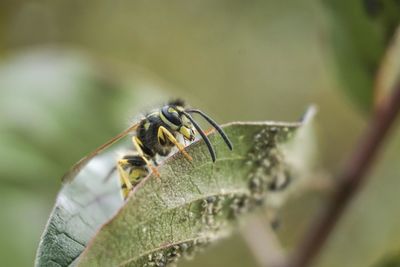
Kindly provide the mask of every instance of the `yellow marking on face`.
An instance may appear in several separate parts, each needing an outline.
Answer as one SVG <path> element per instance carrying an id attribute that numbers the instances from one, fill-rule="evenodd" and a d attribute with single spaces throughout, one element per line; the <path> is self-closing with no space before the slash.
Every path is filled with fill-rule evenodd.
<path id="1" fill-rule="evenodd" d="M 185 116 L 182 116 L 181 119 L 184 125 L 191 125 L 191 121 Z"/>
<path id="2" fill-rule="evenodd" d="M 183 127 L 180 128 L 180 132 L 186 139 L 190 139 L 191 138 L 191 134 L 190 129 L 187 129 L 189 128 L 183 126 Z"/>

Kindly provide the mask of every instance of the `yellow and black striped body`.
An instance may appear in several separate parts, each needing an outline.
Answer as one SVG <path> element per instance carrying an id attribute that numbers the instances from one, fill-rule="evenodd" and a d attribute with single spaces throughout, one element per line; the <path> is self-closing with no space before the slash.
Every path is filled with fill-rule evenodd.
<path id="1" fill-rule="evenodd" d="M 145 161 L 140 156 L 136 154 L 137 155 L 127 155 L 125 156 L 120 160 L 123 170 L 128 174 L 129 180 L 132 185 L 132 186 L 136 186 L 142 179 L 148 175 L 150 171 L 149 170 Z M 122 192 L 121 192 L 125 200 L 130 190 L 127 186 L 122 177 L 120 175 L 120 179 Z"/>
<path id="2" fill-rule="evenodd" d="M 141 143 L 140 145 L 146 157 L 154 160 L 156 155 L 164 156 L 168 156 L 171 152 L 174 145 L 169 139 L 160 137 L 159 127 L 162 126 L 166 128 L 175 138 L 177 134 L 167 125 L 167 124 L 163 122 L 160 116 L 160 112 L 156 111 L 146 116 L 146 117 L 140 124 L 137 130 L 136 136 Z"/>
<path id="3" fill-rule="evenodd" d="M 196 131 L 201 135 L 209 150 L 213 163 L 216 158 L 215 152 L 209 140 L 204 132 L 189 113 L 195 113 L 199 114 L 211 124 L 220 134 L 228 146 L 232 151 L 232 144 L 226 135 L 216 122 L 201 111 L 196 109 L 185 109 L 183 101 L 178 100 L 172 102 L 149 114 L 140 122 L 132 139 L 132 142 L 136 151 L 136 155 L 128 155 L 122 158 L 118 162 L 117 167 L 122 185 L 122 193 L 125 200 L 130 191 L 138 183 L 152 171 L 156 176 L 160 176 L 157 169 L 153 167 L 158 165 L 156 161 L 158 156 L 167 156 L 171 153 L 173 148 L 177 147 L 187 159 L 191 161 L 192 157 L 185 151 L 184 147 L 177 139 L 178 135 L 190 142 L 195 140 Z"/>
<path id="4" fill-rule="evenodd" d="M 123 198 L 126 199 L 131 189 L 150 173 L 149 167 L 152 167 L 149 163 L 151 161 L 156 167 L 158 164 L 156 160 L 158 155 L 164 157 L 169 155 L 174 147 L 177 146 L 176 139 L 174 144 L 171 140 L 171 135 L 174 140 L 177 135 L 176 131 L 172 130 L 170 126 L 162 121 L 160 114 L 160 111 L 156 111 L 149 114 L 140 122 L 133 138 L 133 142 L 140 149 L 136 149 L 140 152 L 136 155 L 128 156 L 123 157 L 119 162 L 124 172 L 128 175 L 128 179 L 131 185 L 124 180 L 123 174 L 120 173 L 121 186 Z M 170 137 L 166 136 L 165 131 L 169 133 Z M 160 132 L 160 128 L 166 129 Z M 157 175 L 158 172 L 153 168 Z"/>

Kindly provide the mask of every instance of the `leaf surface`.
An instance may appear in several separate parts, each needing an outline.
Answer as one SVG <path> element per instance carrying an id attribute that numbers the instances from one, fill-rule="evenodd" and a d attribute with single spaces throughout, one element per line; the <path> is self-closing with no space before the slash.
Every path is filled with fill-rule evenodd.
<path id="1" fill-rule="evenodd" d="M 394 35 L 397 26 L 400 21 L 400 4 L 396 1 L 389 0 L 377 1 L 356 1 L 334 0 L 325 0 L 324 2 L 330 14 L 330 33 L 332 48 L 335 60 L 337 64 L 337 71 L 342 83 L 342 88 L 352 101 L 364 111 L 368 111 L 372 110 L 374 100 L 375 76 L 377 75 L 381 61 Z"/>
<path id="2" fill-rule="evenodd" d="M 217 161 L 213 164 L 203 140 L 196 141 L 186 148 L 194 160 L 189 162 L 178 152 L 165 160 L 159 168 L 160 178 L 150 175 L 137 185 L 126 202 L 122 201 L 119 191 L 119 180 L 115 172 L 105 184 L 104 178 L 115 163 L 117 150 L 127 149 L 128 144 L 114 147 L 90 161 L 71 183 L 65 185 L 61 191 L 38 250 L 37 267 L 51 263 L 55 266 L 77 265 L 82 266 L 149 266 L 174 262 L 183 255 L 189 256 L 207 244 L 228 234 L 234 225 L 237 217 L 254 209 L 262 204 L 275 205 L 280 202 L 287 190 L 287 185 L 296 180 L 296 160 L 287 154 L 295 155 L 296 133 L 302 123 L 259 122 L 261 123 L 232 123 L 223 127 L 235 146 L 231 152 L 220 137 L 214 131 L 209 134 L 210 139 L 217 151 Z"/>

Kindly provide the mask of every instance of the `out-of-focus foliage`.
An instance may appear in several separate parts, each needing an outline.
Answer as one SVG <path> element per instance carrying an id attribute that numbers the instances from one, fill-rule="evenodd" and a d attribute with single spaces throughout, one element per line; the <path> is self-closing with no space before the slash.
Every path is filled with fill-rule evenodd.
<path id="1" fill-rule="evenodd" d="M 396 267 L 400 266 L 400 254 L 398 253 L 392 255 L 388 255 L 382 260 L 381 260 L 376 264 L 370 267 Z"/>
<path id="2" fill-rule="evenodd" d="M 330 25 L 331 29 L 329 39 L 332 43 L 334 58 L 337 63 L 337 70 L 342 81 L 341 86 L 352 100 L 364 110 L 369 111 L 372 109 L 374 101 L 375 77 L 377 74 L 382 58 L 400 20 L 400 3 L 395 0 L 360 0 L 356 1 L 338 0 L 324 0 L 330 15 L 331 20 Z"/>
<path id="3" fill-rule="evenodd" d="M 117 59 L 126 63 L 133 63 L 149 70 L 171 83 L 179 95 L 189 99 L 192 104 L 201 105 L 205 110 L 218 111 L 225 120 L 263 120 L 266 116 L 259 110 L 268 105 L 268 115 L 275 120 L 292 120 L 294 114 L 301 114 L 314 97 L 328 86 L 329 77 L 322 56 L 319 35 L 323 25 L 323 10 L 319 3 L 310 0 L 292 1 L 270 1 L 258 0 L 250 3 L 241 1 L 222 1 L 206 0 L 185 2 L 180 0 L 166 1 L 126 1 L 116 3 L 104 0 L 93 1 L 81 1 L 77 0 L 56 2 L 48 1 L 22 1 L 18 3 L 11 0 L 9 6 L 10 13 L 0 21 L 1 32 L 5 32 L 3 46 L 7 49 L 21 49 L 33 44 L 57 44 L 77 46 L 105 58 Z M 228 99 L 231 104 L 221 107 L 220 103 Z M 280 99 L 286 99 L 286 105 L 278 104 Z"/>
<path id="4" fill-rule="evenodd" d="M 400 216 L 397 215 L 399 211 L 398 205 L 399 199 L 398 188 L 400 188 L 400 179 L 397 178 L 400 171 L 400 165 L 395 163 L 399 160 L 400 142 L 399 127 L 393 128 L 394 137 L 387 143 L 386 150 L 380 157 L 377 165 L 371 175 L 369 181 L 351 205 L 343 219 L 338 225 L 328 244 L 322 254 L 319 262 L 316 266 L 346 267 L 361 266 L 369 266 L 388 255 L 389 252 L 398 251 L 400 247 Z"/>

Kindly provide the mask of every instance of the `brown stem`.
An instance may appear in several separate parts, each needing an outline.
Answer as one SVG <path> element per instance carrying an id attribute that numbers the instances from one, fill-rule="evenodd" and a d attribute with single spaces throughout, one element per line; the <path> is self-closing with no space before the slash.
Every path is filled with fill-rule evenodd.
<path id="1" fill-rule="evenodd" d="M 385 139 L 389 129 L 393 124 L 400 109 L 400 81 L 396 86 L 392 93 L 374 114 L 368 127 L 365 132 L 363 137 L 351 156 L 346 162 L 338 176 L 338 186 L 323 213 L 318 216 L 315 222 L 306 234 L 292 260 L 289 264 L 290 267 L 305 267 L 310 265 L 324 244 L 348 205 L 357 192 L 361 185 L 366 180 L 367 174 L 376 157 L 377 153 Z"/>

